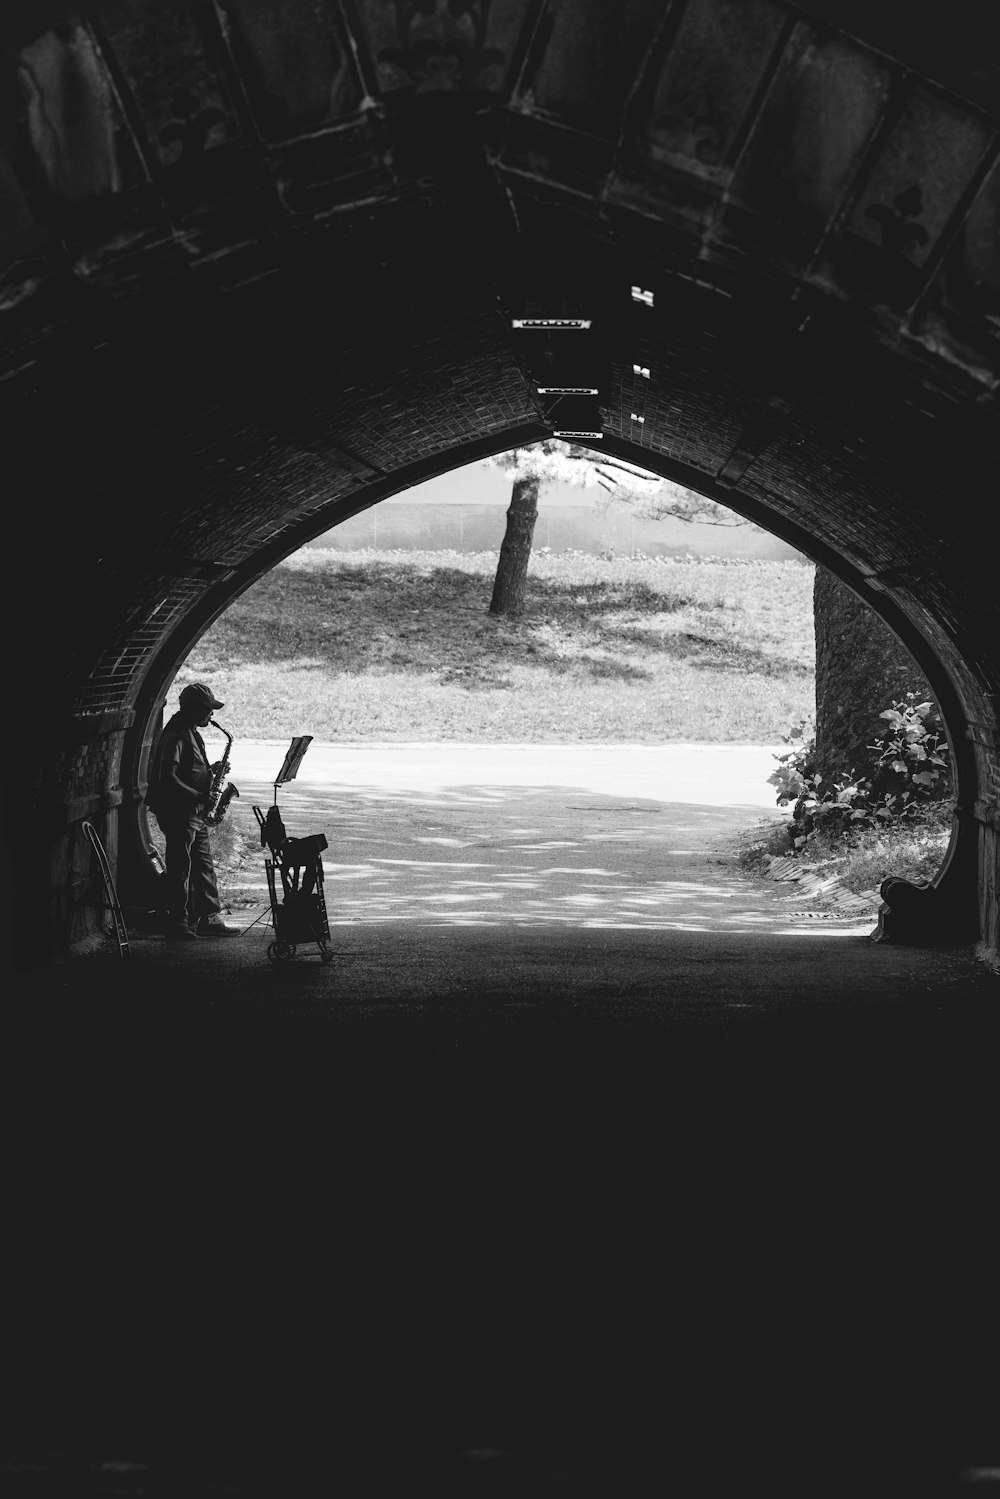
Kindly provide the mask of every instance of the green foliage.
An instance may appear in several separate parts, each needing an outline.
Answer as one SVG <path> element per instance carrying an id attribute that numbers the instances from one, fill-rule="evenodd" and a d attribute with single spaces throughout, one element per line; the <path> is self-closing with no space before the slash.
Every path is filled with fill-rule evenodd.
<path id="1" fill-rule="evenodd" d="M 878 753 L 872 778 L 872 795 L 878 806 L 885 809 L 883 816 L 905 815 L 927 803 L 944 800 L 951 794 L 949 759 L 943 725 L 935 705 L 928 701 L 915 703 L 915 694 L 909 692 L 904 699 L 878 715 L 885 725 L 872 749 Z"/>
<path id="2" fill-rule="evenodd" d="M 510 450 L 487 459 L 487 464 L 509 474 L 513 481 L 535 476 L 543 483 L 555 483 L 583 487 L 602 487 L 617 501 L 637 505 L 638 513 L 654 518 L 675 514 L 683 519 L 702 518 L 712 512 L 723 513 L 723 507 L 680 488 L 637 466 L 579 445 L 555 439 L 546 439 L 524 447 Z"/>
<path id="3" fill-rule="evenodd" d="M 238 867 L 246 857 L 247 849 L 247 841 L 235 818 L 227 813 L 222 822 L 209 829 L 209 837 L 213 858 L 217 871 L 229 870 Z"/>
<path id="4" fill-rule="evenodd" d="M 776 758 L 779 764 L 768 780 L 776 788 L 779 807 L 794 803 L 789 831 L 793 847 L 800 850 L 815 836 L 850 838 L 860 832 L 905 820 L 916 821 L 948 799 L 950 792 L 949 760 L 943 726 L 935 706 L 930 701 L 917 703 L 912 692 L 878 715 L 884 726 L 870 748 L 875 756 L 870 776 L 858 776 L 854 769 L 825 783 L 815 764 L 815 734 L 808 720 L 802 721 L 783 739 L 791 748 Z"/>
<path id="5" fill-rule="evenodd" d="M 597 458 L 587 449 L 555 439 L 547 439 L 522 447 L 509 450 L 485 460 L 486 464 L 509 474 L 512 481 L 529 477 L 537 477 L 544 482 L 560 483 L 584 487 L 596 483 L 595 469 Z"/>
<path id="6" fill-rule="evenodd" d="M 640 518 L 651 520 L 674 519 L 724 526 L 745 526 L 758 532 L 762 529 L 720 503 L 617 458 L 603 455 L 583 446 L 554 439 L 547 439 L 524 447 L 510 450 L 487 459 L 485 463 L 509 474 L 513 481 L 534 475 L 544 483 L 559 483 L 584 487 L 600 486 L 608 492 L 612 501 L 631 505 Z"/>
<path id="7" fill-rule="evenodd" d="M 916 883 L 929 882 L 939 868 L 947 848 L 951 830 L 950 802 L 934 803 L 909 818 L 880 823 L 875 827 L 853 826 L 849 837 L 817 830 L 798 849 L 793 845 L 791 832 L 798 824 L 769 821 L 741 836 L 738 863 L 747 873 L 764 874 L 773 859 L 793 856 L 807 869 L 834 875 L 839 888 L 859 895 L 876 892 L 888 873 Z"/>
<path id="8" fill-rule="evenodd" d="M 762 529 L 729 508 L 705 496 L 664 479 L 653 491 L 634 496 L 635 512 L 640 519 L 656 520 L 673 519 L 729 527 L 742 526 L 759 533 Z"/>
<path id="9" fill-rule="evenodd" d="M 815 753 L 814 730 L 810 719 L 804 718 L 786 735 L 781 736 L 784 743 L 790 746 L 789 751 L 774 757 L 778 762 L 777 768 L 768 779 L 768 784 L 774 785 L 777 791 L 776 801 L 779 806 L 786 806 L 790 802 L 796 801 L 806 793 L 807 785 L 811 785 L 815 772 L 813 761 Z"/>

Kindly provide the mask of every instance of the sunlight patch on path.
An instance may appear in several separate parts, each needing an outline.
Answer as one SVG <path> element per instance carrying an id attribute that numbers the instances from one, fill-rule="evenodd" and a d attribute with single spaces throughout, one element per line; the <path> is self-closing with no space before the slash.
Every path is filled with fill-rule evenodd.
<path id="1" fill-rule="evenodd" d="M 803 930 L 846 935 L 870 931 L 875 920 L 804 911 L 803 892 L 743 877 L 733 862 L 732 848 L 740 829 L 758 826 L 766 799 L 749 779 L 768 770 L 763 749 L 750 747 L 749 763 L 737 746 L 668 747 L 681 755 L 625 747 L 580 751 L 580 747 L 545 747 L 504 758 L 495 750 L 484 760 L 479 747 L 450 747 L 448 756 L 409 761 L 404 746 L 382 754 L 382 780 L 361 778 L 376 769 L 371 756 L 353 755 L 354 781 L 317 776 L 320 763 L 333 764 L 337 747 L 325 746 L 312 769 L 314 784 L 292 783 L 281 789 L 281 812 L 290 836 L 324 832 L 329 842 L 324 868 L 330 926 L 372 926 L 399 921 L 426 926 L 559 927 L 800 935 Z M 230 814 L 250 825 L 252 802 L 270 806 L 273 789 L 258 782 L 245 785 Z M 681 782 L 689 794 L 707 778 L 716 778 L 711 801 L 664 800 Z M 723 804 L 719 769 L 729 764 L 745 803 Z M 241 884 L 247 897 L 266 903 L 262 865 Z M 503 784 L 473 784 L 470 776 L 506 766 Z M 552 780 L 529 780 L 542 768 Z M 249 826 L 247 834 L 259 843 L 259 830 Z M 602 864 L 591 863 L 599 845 Z"/>

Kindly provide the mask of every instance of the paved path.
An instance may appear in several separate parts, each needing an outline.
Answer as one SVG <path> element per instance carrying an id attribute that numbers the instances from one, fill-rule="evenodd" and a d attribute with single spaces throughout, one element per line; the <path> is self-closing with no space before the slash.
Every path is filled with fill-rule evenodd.
<path id="1" fill-rule="evenodd" d="M 732 852 L 738 833 L 780 813 L 766 779 L 773 769 L 775 747 L 715 745 L 624 746 L 338 745 L 312 744 L 295 781 L 280 789 L 280 806 L 290 833 L 324 832 L 331 846 L 324 864 L 331 924 L 340 927 L 399 921 L 423 927 L 488 927 L 715 932 L 785 931 L 802 925 L 844 933 L 873 930 L 877 906 L 840 915 L 828 906 L 822 916 L 789 887 L 745 878 L 737 868 Z M 230 814 L 255 839 L 252 804 L 268 805 L 287 744 L 255 742 L 234 746 L 232 774 L 242 791 Z M 238 879 L 240 896 L 259 903 L 267 897 L 262 871 Z"/>
<path id="2" fill-rule="evenodd" d="M 359 745 L 312 742 L 294 782 L 281 793 L 283 799 L 293 787 L 321 787 L 333 784 L 363 788 L 377 786 L 418 791 L 465 786 L 577 786 L 595 793 L 681 803 L 774 809 L 774 791 L 766 782 L 782 746 L 697 744 L 635 745 L 507 745 L 378 743 Z M 232 778 L 241 786 L 270 785 L 282 762 L 289 741 L 234 741 L 232 756 Z"/>

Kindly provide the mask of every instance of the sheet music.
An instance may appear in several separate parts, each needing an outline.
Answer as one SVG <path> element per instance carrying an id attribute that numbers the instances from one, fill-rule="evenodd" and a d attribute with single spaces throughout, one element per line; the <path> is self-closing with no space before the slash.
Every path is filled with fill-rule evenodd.
<path id="1" fill-rule="evenodd" d="M 294 779 L 297 773 L 308 747 L 314 736 L 310 735 L 293 737 L 288 751 L 273 785 L 278 786 Z"/>

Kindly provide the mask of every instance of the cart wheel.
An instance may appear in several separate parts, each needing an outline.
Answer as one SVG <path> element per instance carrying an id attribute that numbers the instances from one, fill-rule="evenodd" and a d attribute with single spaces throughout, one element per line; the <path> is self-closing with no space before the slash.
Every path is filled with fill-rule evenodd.
<path id="1" fill-rule="evenodd" d="M 277 940 L 268 945 L 267 956 L 271 961 L 288 959 L 294 957 L 296 950 L 295 945 L 283 940 Z"/>
<path id="2" fill-rule="evenodd" d="M 321 949 L 320 956 L 323 964 L 328 965 L 332 963 L 334 955 L 332 951 L 325 949 Z"/>
<path id="3" fill-rule="evenodd" d="M 266 950 L 266 955 L 269 961 L 274 961 L 278 956 L 278 942 L 272 941 L 268 946 Z"/>

